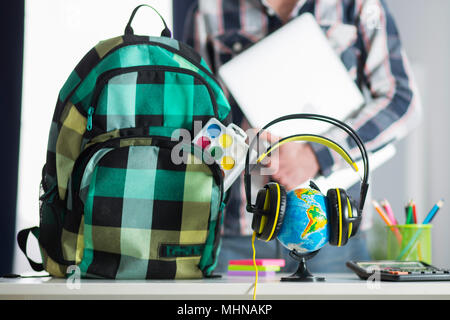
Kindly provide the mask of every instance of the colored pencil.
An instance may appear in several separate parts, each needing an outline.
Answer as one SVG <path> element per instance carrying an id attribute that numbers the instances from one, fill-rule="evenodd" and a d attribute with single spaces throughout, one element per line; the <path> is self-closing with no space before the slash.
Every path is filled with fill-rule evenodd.
<path id="1" fill-rule="evenodd" d="M 413 222 L 413 215 L 412 204 L 412 200 L 410 200 L 407 206 L 408 209 L 407 218 L 406 224 L 412 224 Z"/>
<path id="2" fill-rule="evenodd" d="M 414 201 L 413 200 L 412 204 L 413 220 L 414 224 L 417 224 L 417 216 L 416 205 Z"/>
<path id="3" fill-rule="evenodd" d="M 422 231 L 422 229 L 419 229 L 414 235 L 410 241 L 404 248 L 400 253 L 397 258 L 397 260 L 401 260 L 404 259 L 404 258 L 414 246 L 416 243 Z"/>
<path id="4" fill-rule="evenodd" d="M 387 215 L 383 210 L 379 204 L 374 200 L 372 200 L 372 203 L 374 207 L 380 216 L 387 225 L 392 227 L 393 226 L 394 226 Z M 397 227 L 393 227 L 395 228 L 391 228 L 395 235 L 400 245 L 402 241 L 402 237 Z"/>
<path id="5" fill-rule="evenodd" d="M 398 224 L 395 218 L 392 208 L 387 200 L 385 200 L 381 202 L 381 204 L 383 207 L 392 224 L 394 225 Z"/>
<path id="6" fill-rule="evenodd" d="M 404 209 L 405 211 L 405 224 L 408 224 L 409 208 L 408 205 L 405 205 Z"/>
<path id="7" fill-rule="evenodd" d="M 419 229 L 410 241 L 400 253 L 398 256 L 397 260 L 400 260 L 404 258 L 414 246 L 416 243 L 423 229 Z M 428 224 L 432 221 L 439 209 L 443 206 L 444 200 L 442 199 L 436 203 L 426 217 L 422 224 Z"/>
<path id="8" fill-rule="evenodd" d="M 444 202 L 444 200 L 442 199 L 436 203 L 428 214 L 423 222 L 423 224 L 427 224 L 431 222 L 440 208 L 443 206 Z"/>
<path id="9" fill-rule="evenodd" d="M 387 215 L 383 210 L 379 204 L 374 200 L 372 200 L 372 203 L 374 207 L 378 213 L 385 223 L 389 226 L 393 225 L 393 224 Z"/>

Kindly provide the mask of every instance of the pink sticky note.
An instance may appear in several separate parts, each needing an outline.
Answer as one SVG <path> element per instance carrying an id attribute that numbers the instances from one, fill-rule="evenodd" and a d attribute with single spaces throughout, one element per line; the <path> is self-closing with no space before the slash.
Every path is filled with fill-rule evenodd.
<path id="1" fill-rule="evenodd" d="M 253 276 L 255 275 L 255 271 L 240 271 L 230 270 L 226 273 L 230 276 Z M 258 271 L 258 276 L 265 277 L 270 277 L 275 276 L 276 272 L 274 271 Z"/>
<path id="2" fill-rule="evenodd" d="M 256 259 L 256 265 L 265 266 L 270 266 L 268 265 L 284 267 L 285 265 L 285 260 L 283 259 Z M 240 260 L 230 260 L 229 263 L 231 265 L 253 265 L 253 260 L 251 259 L 242 259 Z"/>

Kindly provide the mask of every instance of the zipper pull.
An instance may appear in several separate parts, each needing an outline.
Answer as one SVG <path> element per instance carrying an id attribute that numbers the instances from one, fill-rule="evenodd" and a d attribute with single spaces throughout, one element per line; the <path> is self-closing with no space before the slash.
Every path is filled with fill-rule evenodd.
<path id="1" fill-rule="evenodd" d="M 88 111 L 87 112 L 87 128 L 86 126 L 87 131 L 91 131 L 92 129 L 92 117 L 95 110 L 93 107 L 89 107 Z"/>

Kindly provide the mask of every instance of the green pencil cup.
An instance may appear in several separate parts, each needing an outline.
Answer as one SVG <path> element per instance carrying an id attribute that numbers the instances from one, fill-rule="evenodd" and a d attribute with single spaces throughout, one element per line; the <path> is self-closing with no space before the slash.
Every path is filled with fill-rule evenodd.
<path id="1" fill-rule="evenodd" d="M 401 225 L 387 226 L 387 260 L 408 261 L 421 261 L 431 265 L 432 261 L 432 224 L 407 224 L 405 225 Z"/>

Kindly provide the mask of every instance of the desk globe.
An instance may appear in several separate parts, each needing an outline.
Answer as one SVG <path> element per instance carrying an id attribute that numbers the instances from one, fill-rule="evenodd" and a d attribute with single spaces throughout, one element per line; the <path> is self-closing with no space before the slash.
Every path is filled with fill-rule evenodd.
<path id="1" fill-rule="evenodd" d="M 277 237 L 278 241 L 285 247 L 290 250 L 290 256 L 294 259 L 299 261 L 299 267 L 296 273 L 288 277 L 282 279 L 282 281 L 323 281 L 325 278 L 316 277 L 310 274 L 306 267 L 306 260 L 310 259 L 315 256 L 318 252 L 329 240 L 329 230 L 327 214 L 328 210 L 327 198 L 320 192 L 314 189 L 299 188 L 291 191 L 287 193 L 287 197 L 286 210 L 284 216 L 283 224 Z"/>

